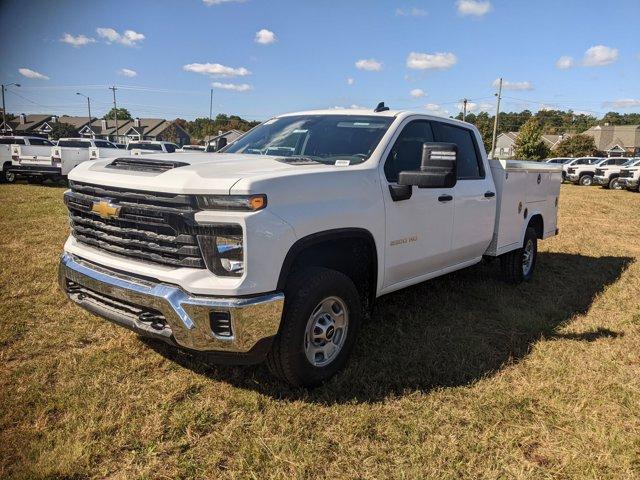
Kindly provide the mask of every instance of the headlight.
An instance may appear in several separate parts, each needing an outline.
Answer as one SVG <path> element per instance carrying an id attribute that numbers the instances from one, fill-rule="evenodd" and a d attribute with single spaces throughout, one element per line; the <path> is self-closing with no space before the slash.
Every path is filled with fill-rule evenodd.
<path id="1" fill-rule="evenodd" d="M 215 227 L 213 233 L 209 235 L 198 235 L 197 237 L 207 268 L 215 274 L 219 276 L 232 276 L 237 277 L 242 276 L 244 269 L 243 240 L 242 227 L 239 225 L 232 225 L 228 225 Z"/>
<path id="2" fill-rule="evenodd" d="M 266 195 L 260 194 L 258 195 L 200 195 L 196 196 L 197 201 L 199 208 L 203 209 L 218 210 L 232 210 L 255 211 L 265 208 L 267 204 L 267 199 Z"/>

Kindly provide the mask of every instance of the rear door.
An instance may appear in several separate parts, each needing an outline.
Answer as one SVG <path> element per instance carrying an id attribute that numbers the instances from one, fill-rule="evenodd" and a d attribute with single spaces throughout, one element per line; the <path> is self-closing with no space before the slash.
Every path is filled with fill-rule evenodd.
<path id="1" fill-rule="evenodd" d="M 458 180 L 453 190 L 454 204 L 454 214 L 451 253 L 456 264 L 475 260 L 483 255 L 493 236 L 497 200 L 495 187 L 490 172 L 485 171 L 483 159 L 474 130 L 466 128 L 461 125 L 435 121 L 432 123 L 436 142 L 453 143 L 458 146 L 457 162 Z"/>
<path id="2" fill-rule="evenodd" d="M 386 220 L 385 264 L 384 287 L 396 284 L 437 271 L 451 264 L 451 241 L 453 222 L 453 200 L 452 189 L 439 188 L 435 189 L 412 187 L 411 198 L 394 200 L 391 194 L 390 187 L 397 185 L 399 171 L 419 170 L 422 156 L 422 143 L 434 141 L 430 120 L 415 119 L 406 121 L 400 126 L 398 135 L 391 143 L 392 147 L 386 152 L 384 167 L 381 172 Z"/>

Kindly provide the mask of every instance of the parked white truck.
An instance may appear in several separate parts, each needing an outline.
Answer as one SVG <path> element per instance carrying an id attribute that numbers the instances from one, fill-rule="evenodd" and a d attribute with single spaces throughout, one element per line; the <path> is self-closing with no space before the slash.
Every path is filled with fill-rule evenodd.
<path id="1" fill-rule="evenodd" d="M 11 183 L 16 180 L 16 174 L 30 171 L 30 166 L 44 160 L 50 161 L 51 157 L 51 148 L 55 145 L 50 141 L 41 137 L 27 136 L 6 136 L 0 138 L 0 165 L 2 165 L 2 172 L 0 180 L 4 182 Z"/>
<path id="2" fill-rule="evenodd" d="M 180 147 L 174 143 L 162 141 L 154 141 L 144 140 L 142 141 L 132 141 L 127 145 L 127 149 L 130 155 L 138 156 L 141 155 L 164 153 L 175 153 Z"/>
<path id="3" fill-rule="evenodd" d="M 595 170 L 594 183 L 610 189 L 617 190 L 624 188 L 619 182 L 620 173 L 622 169 L 640 164 L 640 158 L 636 158 L 616 157 L 612 162 L 598 165 Z"/>
<path id="4" fill-rule="evenodd" d="M 626 166 L 620 170 L 618 181 L 620 186 L 629 190 L 634 191 L 640 191 L 640 159 L 636 159 L 636 161 L 632 165 Z"/>
<path id="5" fill-rule="evenodd" d="M 230 145 L 220 154 L 151 155 L 83 163 L 70 174 L 70 189 L 64 195 L 72 227 L 59 267 L 59 284 L 73 302 L 117 324 L 184 349 L 208 352 L 222 361 L 240 363 L 267 362 L 273 373 L 293 385 L 316 386 L 342 368 L 352 349 L 363 317 L 377 297 L 480 262 L 485 257 L 499 257 L 504 278 L 515 283 L 532 278 L 537 259 L 537 241 L 558 234 L 556 225 L 561 167 L 542 163 L 488 160 L 478 130 L 465 122 L 379 107 L 374 111 L 330 110 L 289 114 L 270 119 Z"/>

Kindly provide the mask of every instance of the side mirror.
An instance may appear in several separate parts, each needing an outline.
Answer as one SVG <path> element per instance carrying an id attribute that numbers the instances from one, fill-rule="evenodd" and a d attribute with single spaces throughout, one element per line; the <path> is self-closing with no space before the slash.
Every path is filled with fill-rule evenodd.
<path id="1" fill-rule="evenodd" d="M 398 184 L 405 185 L 416 186 L 420 188 L 450 188 L 456 185 L 457 179 L 457 145 L 450 143 L 423 143 L 421 166 L 419 171 L 404 171 L 399 173 Z"/>
<path id="2" fill-rule="evenodd" d="M 217 142 L 217 146 L 216 150 L 218 151 L 226 146 L 228 142 L 226 138 L 224 137 L 220 137 Z"/>

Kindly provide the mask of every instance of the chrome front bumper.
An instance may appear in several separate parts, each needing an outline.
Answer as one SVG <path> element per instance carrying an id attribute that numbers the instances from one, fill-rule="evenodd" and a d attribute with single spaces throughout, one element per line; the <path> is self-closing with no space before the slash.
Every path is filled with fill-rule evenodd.
<path id="1" fill-rule="evenodd" d="M 279 329 L 284 301 L 284 293 L 273 293 L 252 297 L 227 298 L 192 295 L 176 286 L 136 277 L 113 271 L 66 253 L 61 256 L 58 276 L 60 286 L 71 300 L 82 307 L 119 325 L 145 336 L 159 339 L 173 345 L 193 350 L 234 354 L 249 354 L 259 346 L 271 341 Z M 220 333 L 213 333 L 221 317 L 229 328 Z"/>
<path id="2" fill-rule="evenodd" d="M 601 176 L 594 176 L 593 179 L 595 184 L 602 185 L 608 185 L 609 183 L 609 177 Z"/>
<path id="3" fill-rule="evenodd" d="M 637 179 L 626 177 L 619 178 L 621 177 L 618 178 L 619 185 L 620 185 L 625 188 L 634 188 L 638 186 L 639 180 Z"/>
<path id="4" fill-rule="evenodd" d="M 567 173 L 566 180 L 570 182 L 574 182 L 574 183 L 579 181 L 579 175 L 577 174 L 568 174 Z"/>

